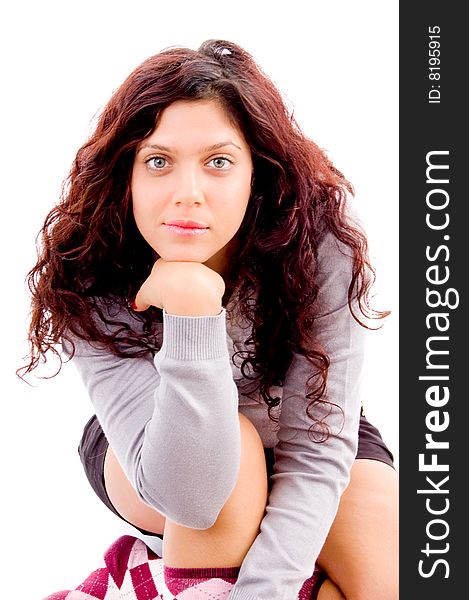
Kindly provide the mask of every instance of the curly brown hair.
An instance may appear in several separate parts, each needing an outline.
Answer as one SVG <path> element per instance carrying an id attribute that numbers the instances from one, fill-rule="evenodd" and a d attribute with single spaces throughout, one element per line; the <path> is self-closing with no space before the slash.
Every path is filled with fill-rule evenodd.
<path id="1" fill-rule="evenodd" d="M 315 368 L 308 388 L 306 413 L 315 422 L 311 409 L 316 402 L 328 402 L 325 392 L 330 359 L 311 337 L 316 315 L 318 245 L 328 232 L 351 249 L 353 264 L 347 302 L 354 317 L 362 326 L 369 328 L 353 311 L 351 301 L 355 300 L 363 316 L 380 320 L 390 312 L 374 311 L 369 304 L 369 290 L 376 276 L 369 262 L 366 235 L 346 215 L 347 196 L 354 189 L 315 143 L 304 135 L 276 87 L 245 49 L 225 40 L 207 40 L 197 51 L 180 47 L 167 48 L 139 65 L 115 92 L 99 116 L 94 132 L 79 150 L 64 185 L 59 203 L 50 211 L 41 230 L 41 245 L 37 263 L 27 275 L 33 303 L 29 333 L 31 353 L 22 374 L 30 373 L 51 352 L 63 361 L 57 346 L 64 340 L 73 344 L 73 336 L 99 343 L 115 355 L 132 357 L 159 350 L 154 332 L 163 315 L 154 307 L 136 317 L 143 322 L 143 332 L 137 334 L 125 320 L 112 320 L 102 307 L 102 300 L 126 311 L 158 256 L 138 232 L 132 212 L 130 180 L 137 145 L 153 132 L 163 110 L 175 100 L 215 100 L 221 103 L 231 122 L 241 130 L 251 150 L 254 168 L 252 191 L 245 217 L 237 234 L 239 251 L 229 259 L 227 289 L 239 289 L 237 308 L 253 327 L 247 343 L 253 347 L 242 361 L 242 373 L 247 377 L 248 364 L 255 375 L 253 383 L 267 405 L 270 419 L 272 410 L 281 400 L 270 395 L 270 386 L 282 384 L 295 352 L 305 355 Z M 115 326 L 112 334 L 100 327 L 99 320 Z M 325 440 L 330 432 L 323 421 L 318 424 Z"/>

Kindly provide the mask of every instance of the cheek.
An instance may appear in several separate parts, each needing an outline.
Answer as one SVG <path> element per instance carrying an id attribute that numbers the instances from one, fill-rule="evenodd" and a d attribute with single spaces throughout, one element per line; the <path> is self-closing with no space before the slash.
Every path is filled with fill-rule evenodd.
<path id="1" fill-rule="evenodd" d="M 230 182 L 229 192 L 226 195 L 226 199 L 231 205 L 237 211 L 243 210 L 247 206 L 251 192 L 251 177 L 244 173 L 243 176 L 234 181 Z"/>
<path id="2" fill-rule="evenodd" d="M 243 218 L 248 206 L 251 194 L 251 188 L 250 177 L 240 188 L 238 194 L 238 205 L 237 203 L 238 214 Z"/>
<path id="3" fill-rule="evenodd" d="M 152 186 L 140 181 L 136 181 L 132 183 L 131 189 L 133 213 L 135 218 L 143 218 L 153 212 L 156 208 L 156 195 L 152 191 Z"/>
<path id="4" fill-rule="evenodd" d="M 135 168 L 132 176 L 130 189 L 131 191 L 131 195 L 132 209 L 135 217 L 138 211 L 138 207 L 140 202 L 141 193 L 139 184 L 135 172 Z"/>
<path id="5" fill-rule="evenodd" d="M 139 229 L 142 222 L 144 221 L 143 216 L 144 212 L 142 208 L 141 197 L 136 191 L 137 190 L 132 189 L 132 208 L 134 219 Z"/>
<path id="6" fill-rule="evenodd" d="M 151 203 L 149 202 L 147 198 L 138 187 L 132 188 L 132 208 L 134 220 L 139 231 L 146 241 L 150 243 L 149 236 L 151 233 L 150 223 L 152 222 L 152 217 L 153 211 Z"/>

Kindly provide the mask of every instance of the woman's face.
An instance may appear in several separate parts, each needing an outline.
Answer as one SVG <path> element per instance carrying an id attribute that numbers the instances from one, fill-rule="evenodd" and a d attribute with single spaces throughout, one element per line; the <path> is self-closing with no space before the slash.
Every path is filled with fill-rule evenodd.
<path id="1" fill-rule="evenodd" d="M 166 261 L 187 261 L 203 263 L 222 274 L 235 241 L 234 237 L 244 218 L 251 190 L 252 162 L 251 153 L 242 133 L 231 124 L 220 104 L 214 101 L 186 101 L 179 100 L 168 106 L 162 113 L 158 124 L 153 133 L 138 145 L 133 167 L 131 187 L 134 217 L 139 231 L 152 248 Z M 199 229 L 170 226 L 173 221 L 182 221 L 182 225 L 188 225 L 187 221 L 197 221 Z"/>

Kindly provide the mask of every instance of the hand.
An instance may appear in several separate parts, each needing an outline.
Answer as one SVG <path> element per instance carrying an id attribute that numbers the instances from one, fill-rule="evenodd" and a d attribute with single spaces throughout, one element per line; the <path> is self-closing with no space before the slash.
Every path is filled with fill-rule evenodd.
<path id="1" fill-rule="evenodd" d="M 210 314 L 215 316 L 221 312 L 221 300 L 225 291 L 225 284 L 223 278 L 215 271 L 200 263 L 179 261 L 169 262 L 160 258 L 155 263 L 149 276 L 142 285 L 136 296 L 133 306 L 134 310 L 139 311 L 147 310 L 151 306 L 165 309 L 167 313 L 191 316 Z"/>

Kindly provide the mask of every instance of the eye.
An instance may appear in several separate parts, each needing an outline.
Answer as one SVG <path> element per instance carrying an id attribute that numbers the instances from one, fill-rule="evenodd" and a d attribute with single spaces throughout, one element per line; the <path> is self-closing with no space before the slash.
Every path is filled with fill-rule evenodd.
<path id="1" fill-rule="evenodd" d="M 214 158 L 210 160 L 208 164 L 213 163 L 216 170 L 228 170 L 233 163 L 234 162 L 227 157 L 223 156 L 219 156 Z"/>
<path id="2" fill-rule="evenodd" d="M 156 157 L 151 157 L 144 162 L 149 166 L 150 170 L 162 170 L 166 164 L 167 161 L 166 158 L 159 156 L 154 156 Z"/>

